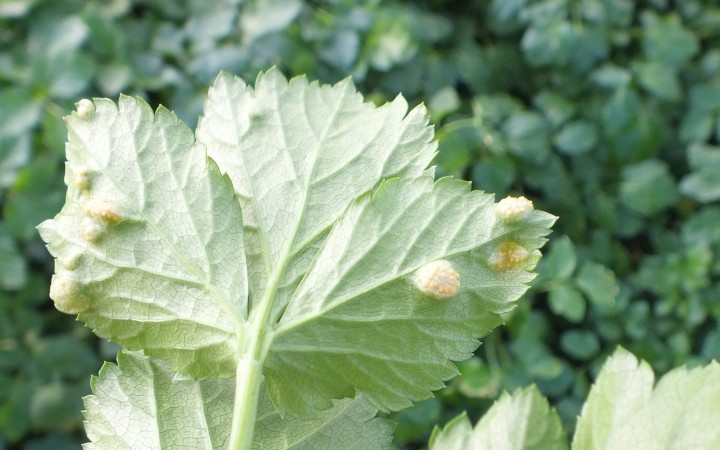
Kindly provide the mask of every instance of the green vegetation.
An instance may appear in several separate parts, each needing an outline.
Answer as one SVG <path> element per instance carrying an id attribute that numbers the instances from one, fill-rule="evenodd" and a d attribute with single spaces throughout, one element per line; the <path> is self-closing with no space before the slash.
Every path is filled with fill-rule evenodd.
<path id="1" fill-rule="evenodd" d="M 720 366 L 715 361 L 705 367 L 690 369 L 682 367 L 667 373 L 653 388 L 654 374 L 646 362 L 640 361 L 620 347 L 605 363 L 582 409 L 572 441 L 572 445 L 568 446 L 557 412 L 551 408 L 535 386 L 517 390 L 511 394 L 504 393 L 473 429 L 465 414 L 461 414 L 443 428 L 436 427 L 430 440 L 430 450 L 455 450 L 489 448 L 496 450 L 588 450 L 603 448 L 657 450 L 669 448 L 687 448 L 712 449 L 720 446 L 720 432 L 712 425 L 720 419 Z"/>
<path id="2" fill-rule="evenodd" d="M 621 0 L 532 0 L 384 2 L 268 0 L 262 1 L 86 1 L 0 0 L 0 327 L 0 448 L 75 448 L 83 441 L 80 395 L 89 393 L 87 373 L 97 373 L 103 359 L 114 360 L 117 348 L 93 337 L 89 330 L 53 309 L 47 295 L 53 264 L 34 227 L 60 210 L 64 198 L 63 171 L 65 128 L 62 120 L 79 98 L 137 95 L 169 107 L 193 129 L 209 86 L 222 68 L 252 82 L 259 71 L 275 65 L 288 75 L 307 73 L 309 78 L 334 83 L 351 74 L 359 90 L 380 104 L 402 92 L 412 106 L 425 101 L 439 137 L 438 174 L 472 179 L 475 188 L 532 198 L 536 207 L 560 217 L 532 288 L 502 328 L 485 339 L 475 357 L 459 364 L 461 375 L 435 397 L 389 417 L 397 421 L 395 445 L 402 449 L 425 445 L 434 424 L 445 423 L 465 409 L 474 424 L 503 389 L 513 391 L 534 382 L 557 409 L 565 430 L 570 433 L 600 366 L 619 344 L 649 363 L 659 375 L 681 364 L 698 365 L 720 357 L 720 181 L 720 8 L 713 1 Z"/>

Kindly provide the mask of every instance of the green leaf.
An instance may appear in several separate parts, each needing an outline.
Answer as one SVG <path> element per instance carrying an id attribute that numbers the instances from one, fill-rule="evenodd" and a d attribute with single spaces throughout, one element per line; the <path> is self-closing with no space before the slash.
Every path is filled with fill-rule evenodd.
<path id="1" fill-rule="evenodd" d="M 556 19 L 558 20 L 539 21 L 528 28 L 525 32 L 522 39 L 521 44 L 525 57 L 531 66 L 539 67 L 548 66 L 562 66 L 567 62 L 569 57 L 572 53 L 573 45 L 576 41 L 576 31 L 570 23 L 564 20 Z"/>
<path id="2" fill-rule="evenodd" d="M 518 390 L 510 394 L 504 393 L 500 398 L 473 428 L 465 413 L 454 418 L 443 428 L 436 427 L 430 439 L 429 450 L 454 450 L 477 449 L 510 450 L 560 450 L 569 448 L 557 412 L 549 407 L 547 400 L 540 393 L 535 386 L 529 388 Z"/>
<path id="3" fill-rule="evenodd" d="M 584 360 L 588 360 L 595 356 L 600 349 L 600 344 L 596 334 L 590 331 L 570 330 L 563 333 L 560 342 L 561 348 L 568 354 L 578 359 Z"/>
<path id="4" fill-rule="evenodd" d="M 302 2 L 295 0 L 271 0 L 267 1 L 252 3 L 248 7 L 243 9 L 240 21 L 246 41 L 252 41 L 264 35 L 282 30 L 294 20 L 300 12 L 302 6 Z"/>
<path id="5" fill-rule="evenodd" d="M 677 202 L 678 198 L 677 186 L 666 164 L 660 160 L 652 159 L 647 160 L 625 167 L 622 172 L 622 181 L 619 196 L 621 201 L 630 209 L 646 216 L 651 216 L 671 206 Z"/>
<path id="6" fill-rule="evenodd" d="M 273 293 L 272 306 L 275 319 L 282 312 L 330 229 L 353 199 L 378 186 L 382 179 L 398 176 L 414 177 L 423 174 L 436 152 L 424 107 L 419 107 L 408 113 L 406 101 L 400 96 L 380 109 L 364 102 L 349 79 L 332 86 L 320 86 L 301 77 L 287 81 L 279 71 L 273 69 L 259 77 L 254 90 L 238 78 L 222 73 L 210 91 L 204 114 L 198 125 L 197 139 L 207 146 L 208 154 L 232 180 L 244 214 L 246 252 L 248 256 L 250 289 L 256 302 L 266 293 Z"/>
<path id="7" fill-rule="evenodd" d="M 550 249 L 542 260 L 538 268 L 538 271 L 545 280 L 566 280 L 571 277 L 577 266 L 577 256 L 574 244 L 567 236 L 563 236 L 552 241 Z"/>
<path id="8" fill-rule="evenodd" d="M 394 432 L 394 440 L 401 441 L 411 440 L 419 436 L 425 436 L 439 420 L 443 405 L 441 399 L 437 397 L 435 397 L 419 402 L 412 407 L 389 415 L 387 419 L 396 424 Z"/>
<path id="9" fill-rule="evenodd" d="M 489 366 L 480 358 L 476 356 L 469 359 L 462 361 L 457 364 L 460 374 L 456 380 L 458 389 L 464 396 L 472 398 L 496 398 L 498 394 L 501 376 L 501 372 Z"/>
<path id="10" fill-rule="evenodd" d="M 530 201 L 510 198 L 497 205 L 492 195 L 470 191 L 469 183 L 445 178 L 435 182 L 429 165 L 436 148 L 423 106 L 410 111 L 402 96 L 380 108 L 364 102 L 349 80 L 325 87 L 298 77 L 288 81 L 275 69 L 259 76 L 254 89 L 238 79 L 222 73 L 211 90 L 196 136 L 164 107 L 153 113 L 144 102 L 122 96 L 118 106 L 108 100 L 82 100 L 67 121 L 69 134 L 65 180 L 68 188 L 65 205 L 59 215 L 38 227 L 57 261 L 50 294 L 58 309 L 77 316 L 99 335 L 172 366 L 174 381 L 211 382 L 234 377 L 235 389 L 229 446 L 248 449 L 256 423 L 270 416 L 257 408 L 268 391 L 274 412 L 289 420 L 319 420 L 347 399 L 361 396 L 370 406 L 360 415 L 370 418 L 376 409 L 397 410 L 427 397 L 457 372 L 450 360 L 466 359 L 526 289 L 555 216 L 533 209 Z M 151 377 L 130 373 L 127 383 L 151 391 Z M 196 397 L 188 430 L 201 422 L 204 400 Z M 124 429 L 111 439 L 136 439 Z M 168 395 L 168 383 L 154 390 L 156 396 Z"/>
<path id="11" fill-rule="evenodd" d="M 3 385 L 8 387 L 7 393 L 4 395 L 0 404 L 0 431 L 3 435 L 3 438 L 10 442 L 16 442 L 21 440 L 31 427 L 30 418 L 30 405 L 36 388 L 36 384 L 28 380 L 17 377 L 13 379 L 8 379 Z"/>
<path id="12" fill-rule="evenodd" d="M 690 60 L 699 50 L 698 40 L 692 32 L 683 26 L 678 15 L 672 14 L 661 17 L 649 12 L 644 14 L 642 18 L 643 26 L 643 50 L 650 61 L 656 62 L 676 68 L 680 68 Z"/>
<path id="13" fill-rule="evenodd" d="M 497 222 L 492 196 L 470 191 L 467 183 L 444 178 L 433 184 L 431 176 L 412 180 L 389 179 L 373 196 L 367 195 L 356 200 L 334 228 L 294 295 L 276 329 L 276 337 L 266 365 L 266 375 L 276 406 L 305 414 L 308 407 L 323 408 L 327 398 L 351 395 L 355 387 L 381 410 L 395 410 L 410 406 L 410 402 L 429 397 L 430 391 L 443 387 L 440 381 L 455 376 L 456 370 L 446 359 L 465 360 L 477 346 L 476 336 L 483 336 L 501 322 L 500 314 L 509 311 L 533 276 L 521 269 L 531 263 L 529 258 L 517 267 L 505 267 L 494 261 L 517 242 L 526 258 L 540 246 L 554 217 L 536 212 L 523 221 L 512 223 Z M 434 301 L 414 287 L 413 276 L 424 264 L 447 259 L 460 274 L 462 289 L 451 301 Z M 312 391 L 303 390 L 302 386 L 314 386 Z M 401 342 L 390 336 L 402 336 Z M 458 213 L 466 219 L 457 221 Z"/>
<path id="14" fill-rule="evenodd" d="M 592 122 L 585 120 L 578 120 L 566 124 L 555 137 L 554 141 L 559 150 L 570 155 L 585 153 L 593 148 L 597 142 L 598 136 L 596 128 Z"/>
<path id="15" fill-rule="evenodd" d="M 713 115 L 703 111 L 694 111 L 690 110 L 683 118 L 680 128 L 680 134 L 679 134 L 681 141 L 685 143 L 696 142 L 704 142 L 711 136 L 714 121 Z"/>
<path id="16" fill-rule="evenodd" d="M 549 130 L 548 124 L 540 114 L 533 112 L 521 111 L 514 114 L 508 118 L 503 127 L 503 131 L 507 134 L 508 143 L 512 152 L 525 160 L 537 163 L 543 162 L 547 157 L 550 151 L 548 134 Z"/>
<path id="17" fill-rule="evenodd" d="M 550 290 L 548 298 L 550 307 L 553 312 L 564 317 L 568 320 L 574 323 L 578 323 L 584 318 L 586 310 L 586 302 L 581 293 L 572 285 L 564 283 L 554 287 Z"/>
<path id="18" fill-rule="evenodd" d="M 26 242 L 37 240 L 37 235 L 36 225 L 48 217 L 48 211 L 54 211 L 62 206 L 64 198 L 61 174 L 58 170 L 57 160 L 52 159 L 36 159 L 21 169 L 14 184 L 8 193 L 3 211 L 8 229 L 17 240 Z"/>
<path id="19" fill-rule="evenodd" d="M 660 99 L 674 102 L 680 100 L 682 92 L 679 81 L 674 69 L 661 62 L 649 61 L 639 61 L 633 68 L 637 76 L 640 83 L 646 90 Z"/>
<path id="20" fill-rule="evenodd" d="M 702 145 L 692 145 L 688 150 L 688 158 L 690 166 L 694 171 L 684 177 L 680 183 L 680 191 L 684 194 L 698 201 L 706 203 L 720 199 L 720 156 L 720 148 L 712 146 Z"/>
<path id="21" fill-rule="evenodd" d="M 607 64 L 602 66 L 601 66 L 591 74 L 591 80 L 600 87 L 611 89 L 626 87 L 632 79 L 631 73 L 627 69 L 613 65 Z"/>
<path id="22" fill-rule="evenodd" d="M 383 419 L 375 418 L 377 411 L 362 396 L 352 399 L 334 400 L 332 407 L 321 412 L 317 418 L 305 421 L 296 420 L 290 416 L 282 418 L 273 405 L 269 396 L 265 390 L 260 398 L 258 409 L 259 420 L 256 424 L 254 448 L 265 450 L 303 449 L 310 450 L 321 448 L 344 448 L 356 450 L 366 449 L 371 450 L 389 447 L 392 437 L 393 423 Z"/>
<path id="23" fill-rule="evenodd" d="M 64 431 L 72 429 L 79 425 L 80 418 L 76 415 L 81 407 L 81 402 L 77 391 L 70 389 L 58 380 L 54 382 L 36 387 L 30 405 L 29 413 L 34 429 L 46 431 Z"/>
<path id="24" fill-rule="evenodd" d="M 18 137 L 35 127 L 39 121 L 42 113 L 42 105 L 32 94 L 28 89 L 17 87 L 6 88 L 0 91 L 0 104 L 4 106 L 0 110 L 0 139 Z"/>
<path id="25" fill-rule="evenodd" d="M 587 262 L 582 267 L 575 281 L 579 287 L 588 297 L 591 301 L 599 306 L 608 307 L 612 306 L 615 302 L 615 298 L 619 292 L 614 273 L 603 265 L 593 262 Z"/>
<path id="26" fill-rule="evenodd" d="M 13 240 L 4 223 L 0 222 L 0 254 L 3 255 L 0 259 L 0 288 L 8 290 L 16 290 L 21 288 L 25 285 L 27 278 L 27 269 L 25 260 L 19 251 L 14 240 Z"/>
<path id="27" fill-rule="evenodd" d="M 507 157 L 498 156 L 486 162 L 478 162 L 473 166 L 472 177 L 475 187 L 490 192 L 494 192 L 499 196 L 503 196 L 508 190 L 516 177 L 516 168 L 514 163 L 511 158 Z"/>
<path id="28" fill-rule="evenodd" d="M 690 91 L 690 103 L 692 110 L 700 113 L 717 112 L 720 108 L 720 80 L 713 78 L 712 80 L 706 83 L 700 83 L 693 86 Z"/>
<path id="29" fill-rule="evenodd" d="M 94 70 L 94 64 L 92 60 L 84 55 L 79 53 L 69 52 L 64 52 L 53 56 L 47 60 L 43 60 L 41 64 L 44 78 L 39 84 L 47 86 L 48 94 L 54 98 L 67 99 L 72 99 L 83 93 L 87 88 Z"/>
<path id="30" fill-rule="evenodd" d="M 429 110 L 433 117 L 433 121 L 439 121 L 447 115 L 457 110 L 461 105 L 459 96 L 456 90 L 450 86 L 446 86 L 435 93 L 429 101 L 428 106 Z"/>
<path id="31" fill-rule="evenodd" d="M 682 233 L 683 243 L 689 246 L 707 246 L 716 243 L 720 243 L 720 229 L 717 225 L 720 221 L 720 208 L 714 207 L 706 207 L 700 210 L 691 217 L 684 223 Z"/>
<path id="32" fill-rule="evenodd" d="M 232 417 L 235 380 L 210 378 L 199 381 L 175 379 L 176 374 L 167 363 L 135 353 L 120 352 L 118 356 L 118 365 L 106 363 L 92 383 L 94 395 L 85 398 L 86 431 L 91 441 L 85 448 L 95 449 L 177 448 L 182 447 L 220 449 L 227 448 Z M 282 419 L 275 410 L 265 388 L 258 404 L 258 417 L 253 448 L 267 450 L 328 448 L 373 449 L 388 447 L 393 426 L 383 419 L 374 419 L 376 410 L 361 398 L 335 401 L 332 408 L 322 412 L 319 418 L 309 421 L 301 421 L 290 418 Z M 118 433 L 118 427 L 122 427 L 122 433 Z"/>
<path id="33" fill-rule="evenodd" d="M 70 14 L 64 16 L 49 14 L 39 20 L 33 21 L 28 43 L 31 53 L 40 53 L 51 56 L 70 50 L 76 50 L 86 40 L 89 30 L 87 26 L 80 17 Z"/>
<path id="34" fill-rule="evenodd" d="M 582 411 L 572 445 L 572 450 L 588 450 L 602 448 L 640 448 L 647 450 L 674 448 L 698 448 L 707 449 L 720 448 L 720 429 L 714 425 L 720 422 L 720 366 L 715 361 L 704 367 L 690 369 L 683 367 L 675 369 L 664 376 L 653 389 L 654 375 L 648 364 L 637 360 L 634 356 L 620 347 L 603 367 Z"/>
<path id="35" fill-rule="evenodd" d="M 26 133 L 17 138 L 0 138 L 0 189 L 3 189 L 10 185 L 14 182 L 18 170 L 27 163 L 30 157 L 30 135 Z"/>
<path id="36" fill-rule="evenodd" d="M 622 87 L 617 89 L 610 99 L 603 107 L 601 114 L 602 120 L 601 128 L 609 143 L 610 150 L 613 157 L 620 161 L 633 162 L 646 158 L 656 150 L 662 140 L 664 130 L 654 114 L 651 108 L 643 103 L 638 93 L 631 87 Z"/>
<path id="37" fill-rule="evenodd" d="M 236 342 L 238 330 L 247 316 L 247 288 L 241 212 L 229 180 L 221 176 L 215 165 L 206 161 L 204 147 L 195 143 L 192 132 L 171 113 L 162 107 L 154 114 L 143 101 L 122 96 L 118 106 L 107 100 L 95 100 L 94 111 L 85 116 L 75 114 L 67 119 L 69 134 L 66 175 L 68 190 L 65 206 L 55 219 L 41 223 L 39 230 L 51 253 L 59 259 L 50 294 L 59 309 L 75 314 L 100 336 L 121 344 L 128 350 L 144 349 L 145 353 L 171 360 L 175 366 L 195 376 L 234 374 L 237 359 Z"/>
<path id="38" fill-rule="evenodd" d="M 539 109 L 543 111 L 546 119 L 555 127 L 561 125 L 573 116 L 576 110 L 576 106 L 565 97 L 553 91 L 543 91 L 533 98 L 533 104 Z"/>

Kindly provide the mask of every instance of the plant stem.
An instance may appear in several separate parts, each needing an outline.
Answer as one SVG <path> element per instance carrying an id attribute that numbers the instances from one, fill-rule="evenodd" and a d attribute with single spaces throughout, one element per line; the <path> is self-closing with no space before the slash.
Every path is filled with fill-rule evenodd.
<path id="1" fill-rule="evenodd" d="M 233 420 L 229 449 L 234 450 L 252 450 L 253 439 L 259 395 L 263 379 L 262 370 L 263 362 L 255 360 L 254 355 L 250 354 L 239 361 L 236 373 L 236 385 Z"/>
<path id="2" fill-rule="evenodd" d="M 252 450 L 253 438 L 259 397 L 264 378 L 262 371 L 269 347 L 273 337 L 272 328 L 267 324 L 272 310 L 272 301 L 277 289 L 279 275 L 277 275 L 270 287 L 266 292 L 261 301 L 251 313 L 249 327 L 244 327 L 239 334 L 240 357 L 236 371 L 235 398 L 233 412 L 233 420 L 229 450 Z"/>

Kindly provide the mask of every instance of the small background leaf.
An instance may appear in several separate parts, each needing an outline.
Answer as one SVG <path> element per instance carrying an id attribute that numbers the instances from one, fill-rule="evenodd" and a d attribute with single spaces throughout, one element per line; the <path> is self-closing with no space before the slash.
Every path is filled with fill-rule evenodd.
<path id="1" fill-rule="evenodd" d="M 694 369 L 678 368 L 665 375 L 653 390 L 654 375 L 647 363 L 638 361 L 634 356 L 623 349 L 618 349 L 603 367 L 583 409 L 572 445 L 573 450 L 587 450 L 601 448 L 641 448 L 649 450 L 672 448 L 693 448 L 712 449 L 720 445 L 720 430 L 710 425 L 720 420 L 720 367 L 716 362 Z"/>
<path id="2" fill-rule="evenodd" d="M 546 400 L 534 386 L 510 394 L 504 393 L 482 418 L 473 429 L 466 415 L 462 414 L 451 421 L 442 429 L 436 427 L 430 440 L 429 446 L 430 450 L 460 450 L 469 449 L 518 450 L 560 450 L 569 448 L 556 411 L 550 408 Z"/>

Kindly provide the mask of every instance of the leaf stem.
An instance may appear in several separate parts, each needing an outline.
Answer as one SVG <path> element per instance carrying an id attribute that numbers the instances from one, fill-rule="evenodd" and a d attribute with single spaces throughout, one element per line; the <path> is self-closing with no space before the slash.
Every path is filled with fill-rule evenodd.
<path id="1" fill-rule="evenodd" d="M 255 360 L 253 355 L 246 355 L 247 357 L 240 360 L 237 367 L 236 376 L 236 385 L 233 420 L 229 450 L 251 450 L 252 446 L 259 396 L 263 378 L 262 372 L 263 362 Z"/>
<path id="2" fill-rule="evenodd" d="M 249 334 L 247 326 L 241 329 L 239 341 L 240 355 L 236 371 L 235 402 L 234 400 L 233 419 L 229 450 L 251 450 L 253 446 L 253 440 L 259 397 L 264 378 L 262 371 L 269 347 L 274 336 L 272 329 L 268 324 L 272 308 L 272 301 L 276 293 L 281 271 L 279 271 L 273 279 L 261 301 L 251 313 L 249 325 Z"/>

